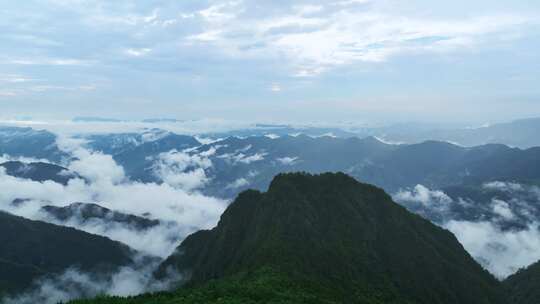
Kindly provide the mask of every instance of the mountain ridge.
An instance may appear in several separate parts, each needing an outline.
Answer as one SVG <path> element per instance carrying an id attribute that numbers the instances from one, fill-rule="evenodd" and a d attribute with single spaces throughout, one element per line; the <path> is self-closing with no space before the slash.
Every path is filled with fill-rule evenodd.
<path id="1" fill-rule="evenodd" d="M 241 193 L 223 214 L 217 227 L 211 230 L 200 231 L 186 238 L 173 255 L 162 264 L 162 272 L 169 267 L 186 271 L 190 276 L 189 284 L 195 286 L 213 280 L 233 275 L 241 270 L 248 273 L 256 271 L 262 267 L 270 267 L 300 280 L 314 281 L 335 289 L 345 302 L 355 300 L 347 296 L 357 292 L 366 293 L 370 296 L 381 293 L 395 300 L 400 299 L 418 303 L 504 303 L 504 294 L 498 291 L 499 283 L 469 256 L 451 233 L 409 212 L 391 201 L 390 197 L 380 188 L 358 182 L 342 173 L 314 175 L 293 173 L 277 175 L 266 193 L 250 190 Z M 414 270 L 418 276 L 410 275 Z"/>
<path id="2" fill-rule="evenodd" d="M 105 237 L 91 234 L 71 228 L 28 219 L 0 211 L 0 263 L 0 298 L 5 293 L 19 292 L 29 287 L 34 280 L 44 275 L 50 275 L 57 274 L 71 267 L 77 267 L 82 270 L 104 272 L 112 271 L 118 267 L 132 264 L 135 251 L 123 244 L 109 239 Z"/>

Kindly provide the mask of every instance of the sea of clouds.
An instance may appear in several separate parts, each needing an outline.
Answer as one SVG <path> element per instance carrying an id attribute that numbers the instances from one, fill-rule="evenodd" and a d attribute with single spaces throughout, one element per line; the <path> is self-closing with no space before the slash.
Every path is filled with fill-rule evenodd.
<path id="1" fill-rule="evenodd" d="M 204 195 L 197 191 L 208 179 L 204 170 L 213 165 L 208 158 L 209 153 L 191 156 L 181 151 L 172 151 L 157 156 L 155 172 L 161 176 L 163 183 L 145 183 L 132 181 L 127 178 L 122 167 L 117 164 L 111 156 L 85 148 L 85 139 L 59 136 L 57 142 L 58 148 L 72 156 L 65 163 L 67 169 L 78 174 L 80 178 L 75 177 L 65 185 L 51 181 L 39 182 L 7 175 L 4 168 L 0 168 L 0 210 L 28 218 L 76 228 L 83 231 L 104 236 L 126 244 L 138 251 L 140 255 L 152 256 L 162 259 L 170 255 L 186 236 L 196 231 L 214 227 L 228 204 L 225 200 Z M 143 292 L 159 290 L 167 287 L 168 282 L 156 282 L 152 278 L 152 272 L 156 269 L 158 262 L 147 265 L 134 265 L 122 268 L 116 273 L 98 276 L 72 268 L 57 276 L 43 278 L 36 282 L 31 290 L 16 297 L 4 299 L 8 304 L 37 303 L 56 303 L 74 298 L 95 296 L 100 294 L 123 295 L 133 295 Z M 145 229 L 135 229 L 131 226 L 102 219 L 85 220 L 78 217 L 77 213 L 66 221 L 61 221 L 42 210 L 43 206 L 65 207 L 75 202 L 92 203 L 116 211 L 160 221 L 158 225 Z M 30 158 L 14 158 L 4 155 L 1 161 L 16 160 L 25 162 L 42 161 Z M 24 203 L 12 204 L 15 199 L 23 199 Z"/>
<path id="2" fill-rule="evenodd" d="M 475 202 L 465 198 L 453 199 L 442 191 L 430 189 L 422 185 L 418 185 L 411 189 L 398 191 L 393 198 L 411 210 L 431 220 L 455 234 L 457 238 L 467 251 L 483 266 L 498 278 L 503 279 L 520 269 L 540 260 L 540 223 L 538 219 L 538 213 L 540 206 L 540 187 L 516 183 L 495 181 L 481 185 L 484 190 L 496 190 L 506 193 L 512 199 L 504 200 L 495 195 L 486 202 L 480 201 Z M 468 208 L 482 209 L 480 216 L 476 220 L 466 219 L 452 211 L 456 206 L 464 210 Z M 509 226 L 508 223 L 519 223 L 519 226 Z"/>
<path id="3" fill-rule="evenodd" d="M 222 158 L 233 164 L 238 163 L 247 164 L 264 159 L 266 155 L 262 153 L 249 155 L 243 150 L 228 154 L 216 156 L 219 145 L 198 153 L 197 149 L 185 150 L 173 150 L 152 155 L 152 171 L 163 183 L 146 183 L 129 180 L 123 167 L 117 164 L 111 155 L 89 149 L 85 139 L 67 132 L 60 132 L 56 144 L 60 150 L 70 156 L 61 163 L 69 170 L 78 174 L 65 185 L 51 181 L 39 182 L 9 176 L 0 167 L 0 209 L 23 217 L 72 227 L 125 243 L 143 255 L 155 256 L 162 259 L 170 255 L 186 236 L 198 230 L 213 228 L 229 202 L 223 199 L 206 195 L 202 191 L 212 178 L 208 173 L 213 168 L 212 157 Z M 411 189 L 404 189 L 394 194 L 395 200 L 454 233 L 468 252 L 488 270 L 501 279 L 540 259 L 540 234 L 536 211 L 540 206 L 530 202 L 540 202 L 540 189 L 535 186 L 504 182 L 493 182 L 482 185 L 487 190 L 497 190 L 510 194 L 511 200 L 494 197 L 486 204 L 463 198 L 452 198 L 443 191 L 419 185 Z M 80 272 L 76 269 L 69 269 L 55 277 L 42 278 L 34 284 L 34 288 L 23 294 L 4 300 L 11 304 L 34 303 L 55 303 L 75 298 L 95 296 L 99 294 L 130 295 L 167 288 L 171 282 L 155 282 L 151 275 L 158 263 L 147 265 L 134 265 L 122 268 L 116 273 L 97 277 L 93 274 Z M 138 230 L 128 225 L 98 219 L 84 220 L 75 216 L 66 221 L 61 221 L 42 210 L 43 206 L 67 206 L 75 202 L 94 203 L 115 211 L 157 220 L 160 224 L 146 229 Z M 489 216 L 473 220 L 456 217 L 452 207 L 477 208 L 482 205 Z M 24 162 L 43 161 L 48 160 L 2 155 L 0 161 L 16 160 Z M 526 224 L 519 229 L 509 229 L 500 224 L 519 219 Z M 248 176 L 236 180 L 226 187 L 239 187 L 248 184 Z M 276 160 L 284 165 L 299 161 L 295 156 Z M 23 204 L 12 204 L 15 199 L 25 199 Z M 211 143 L 207 139 L 197 138 L 202 143 Z M 64 286 L 80 286 L 68 289 Z"/>

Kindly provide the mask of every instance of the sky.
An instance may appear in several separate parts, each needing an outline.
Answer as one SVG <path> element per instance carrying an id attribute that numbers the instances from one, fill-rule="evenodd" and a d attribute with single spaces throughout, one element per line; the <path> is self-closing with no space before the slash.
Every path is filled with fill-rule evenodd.
<path id="1" fill-rule="evenodd" d="M 540 68 L 540 2 L 531 0 L 497 1 L 360 0 L 294 1 L 273 0 L 193 1 L 64 0 L 16 1 L 0 0 L 0 118 L 67 119 L 79 116 L 93 116 L 133 119 L 160 117 L 184 119 L 201 119 L 205 118 L 286 122 L 338 122 L 342 121 L 395 122 L 405 121 L 486 122 L 503 121 L 540 115 L 540 87 L 537 82 Z"/>

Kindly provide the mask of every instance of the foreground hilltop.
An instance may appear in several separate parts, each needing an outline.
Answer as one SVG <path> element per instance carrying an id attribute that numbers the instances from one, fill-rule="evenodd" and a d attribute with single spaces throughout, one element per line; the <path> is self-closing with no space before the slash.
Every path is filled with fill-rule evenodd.
<path id="1" fill-rule="evenodd" d="M 184 274 L 185 286 L 176 292 L 146 295 L 129 299 L 101 298 L 83 303 L 323 303 L 447 303 L 476 304 L 507 303 L 502 285 L 475 262 L 451 233 L 407 211 L 396 203 L 380 188 L 360 183 L 343 173 L 314 175 L 294 173 L 277 175 L 266 193 L 251 190 L 241 193 L 223 214 L 216 228 L 195 233 L 188 237 L 162 265 L 158 276 L 165 276 L 168 270 L 174 269 Z"/>

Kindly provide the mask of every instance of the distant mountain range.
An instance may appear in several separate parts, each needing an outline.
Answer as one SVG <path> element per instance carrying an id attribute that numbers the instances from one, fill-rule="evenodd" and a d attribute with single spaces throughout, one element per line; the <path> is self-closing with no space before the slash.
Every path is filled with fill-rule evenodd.
<path id="1" fill-rule="evenodd" d="M 474 146 L 488 144 L 503 144 L 514 147 L 527 148 L 540 146 L 540 139 L 536 135 L 540 129 L 540 118 L 531 118 L 512 121 L 512 122 L 487 125 L 481 127 L 463 128 L 427 128 L 411 131 L 412 127 L 405 124 L 394 126 L 375 131 L 372 135 L 378 136 L 388 141 L 408 143 L 416 143 L 428 140 L 448 141 L 465 146 Z"/>
<path id="2" fill-rule="evenodd" d="M 395 204 L 381 189 L 356 182 L 343 174 L 309 175 L 327 172 L 344 172 L 355 179 L 382 188 L 408 209 L 441 226 L 448 220 L 467 221 L 487 221 L 503 231 L 521 231 L 533 226 L 540 218 L 540 146 L 524 149 L 495 144 L 466 147 L 448 142 L 431 140 L 412 144 L 390 144 L 388 133 L 361 138 L 344 133 L 319 135 L 292 134 L 289 126 L 257 126 L 257 135 L 231 136 L 222 138 L 181 135 L 159 129 L 148 129 L 138 133 L 80 135 L 86 149 L 110 155 L 124 170 L 129 179 L 126 183 L 168 183 L 189 193 L 198 193 L 230 199 L 240 195 L 223 215 L 217 229 L 196 233 L 185 240 L 174 255 L 168 258 L 157 275 L 163 277 L 166 269 L 176 269 L 188 277 L 187 289 L 162 296 L 171 301 L 211 300 L 217 291 L 229 293 L 231 303 L 262 299 L 266 296 L 285 302 L 311 302 L 305 299 L 322 298 L 326 303 L 361 300 L 383 303 L 529 303 L 538 296 L 533 287 L 538 271 L 537 264 L 517 273 L 501 284 L 479 267 L 449 233 L 409 213 Z M 15 250 L 0 239 L 0 261 L 7 270 L 22 274 L 15 280 L 3 279 L 0 270 L 0 292 L 19 291 L 34 279 L 82 263 L 93 269 L 103 262 L 109 269 L 126 264 L 118 261 L 123 257 L 130 263 L 131 255 L 120 255 L 124 245 L 68 228 L 31 221 L 2 213 L 1 223 L 10 223 L 12 229 L 24 231 Z M 7 175 L 39 182 L 51 181 L 66 186 L 71 179 L 83 177 L 67 168 L 74 155 L 58 148 L 56 136 L 46 131 L 12 127 L 0 129 L 0 159 L 7 160 L 0 165 Z M 143 231 L 158 226 L 161 221 L 104 208 L 97 201 L 60 206 L 46 205 L 40 211 L 58 225 L 78 221 L 83 224 L 121 225 L 135 231 Z M 80 252 L 83 262 L 77 261 L 78 250 L 68 257 L 41 243 L 51 242 L 60 249 L 62 240 L 70 241 L 74 234 L 82 243 L 78 247 L 92 253 L 96 245 L 116 253 L 110 259 L 97 253 L 94 260 Z M 481 128 L 482 132 L 499 132 L 512 129 L 522 135 L 536 127 L 537 119 Z M 445 202 L 444 209 L 407 197 L 406 192 L 433 191 Z M 44 262 L 22 250 L 32 246 L 43 249 Z M 28 201 L 22 193 L 9 207 L 24 206 Z M 181 183 L 190 179 L 198 180 L 193 186 Z M 470 296 L 464 292 L 467 286 L 474 286 Z M 287 294 L 275 294 L 277 289 L 289 290 Z M 482 137 L 488 142 L 502 137 Z M 429 288 L 420 287 L 420 282 L 429 282 Z M 450 265 L 461 265 L 458 270 L 450 270 Z M 98 303 L 113 303 L 106 298 Z M 13 259 L 19 255 L 30 260 Z M 247 287 L 254 292 L 242 293 Z M 510 294 L 511 302 L 503 299 Z"/>
<path id="3" fill-rule="evenodd" d="M 246 137 L 251 136 L 280 136 L 301 134 L 318 137 L 322 136 L 343 137 L 341 138 L 374 136 L 389 142 L 414 144 L 430 140 L 446 141 L 465 146 L 475 146 L 489 144 L 503 144 L 514 147 L 528 148 L 540 145 L 540 140 L 536 135 L 540 127 L 540 118 L 530 118 L 507 122 L 468 127 L 441 124 L 417 123 L 400 123 L 381 127 L 371 126 L 356 127 L 358 126 L 332 127 L 298 126 L 283 124 L 255 124 L 251 127 L 224 132 L 207 133 L 203 135 L 215 138 L 222 138 L 232 136 Z M 90 122 L 95 123 L 104 122 L 113 123 L 125 121 L 107 118 L 75 118 L 74 122 Z M 184 121 L 170 118 L 158 119 L 145 119 L 140 122 L 153 124 L 166 123 L 183 123 Z"/>
<path id="4" fill-rule="evenodd" d="M 417 144 L 388 144 L 374 137 L 359 138 L 355 137 L 345 138 L 325 136 L 317 137 L 302 135 L 230 137 L 204 144 L 196 137 L 176 134 L 158 129 L 150 129 L 140 133 L 107 134 L 84 136 L 87 148 L 112 155 L 115 161 L 123 167 L 128 177 L 134 181 L 162 183 L 167 180 L 162 168 L 169 170 L 170 175 L 187 174 L 203 168 L 205 181 L 197 190 L 205 194 L 229 199 L 248 188 L 263 190 L 267 188 L 273 176 L 280 173 L 302 171 L 313 173 L 332 172 L 345 172 L 359 180 L 376 185 L 393 194 L 404 189 L 412 189 L 419 184 L 431 189 L 442 190 L 457 202 L 461 199 L 473 202 L 474 208 L 464 208 L 458 203 L 453 203 L 448 214 L 441 214 L 439 210 L 430 210 L 424 205 L 406 203 L 407 207 L 435 222 L 441 222 L 443 217 L 466 220 L 490 219 L 498 216 L 490 209 L 492 199 L 505 198 L 504 193 L 485 189 L 482 185 L 492 182 L 507 182 L 534 185 L 540 184 L 540 148 L 518 149 L 499 144 L 490 144 L 473 147 L 464 147 L 446 142 L 428 141 Z M 6 130 L 4 141 L 14 142 L 22 149 L 15 155 L 35 158 L 41 156 L 52 161 L 61 155 L 64 160 L 71 156 L 59 150 L 54 143 L 54 135 L 45 132 L 10 128 L 12 135 Z M 64 168 L 50 164 L 12 162 L 3 164 L 8 174 L 40 181 L 51 180 L 64 184 L 77 174 Z M 503 227 L 523 228 L 529 220 L 517 215 L 513 220 L 496 221 Z M 50 154 L 44 155 L 25 142 L 33 142 L 47 139 Z M 529 198 L 525 200 L 533 211 L 533 219 L 540 217 L 537 198 Z M 271 126 L 263 125 L 262 128 L 286 128 L 278 125 Z M 518 204 L 510 203 L 510 208 L 521 208 Z M 202 161 L 206 167 L 200 168 Z M 33 167 L 40 169 L 38 174 Z M 522 121 L 515 124 L 527 124 Z"/>
<path id="5" fill-rule="evenodd" d="M 248 188 L 265 189 L 274 175 L 282 172 L 303 171 L 317 173 L 328 171 L 344 171 L 360 180 L 377 185 L 392 193 L 400 189 L 421 184 L 435 189 L 464 184 L 475 184 L 496 180 L 511 180 L 536 183 L 540 175 L 540 147 L 523 150 L 495 144 L 467 148 L 444 142 L 430 141 L 418 144 L 406 145 L 387 144 L 373 137 L 359 138 L 310 137 L 305 135 L 271 138 L 264 136 L 254 136 L 245 138 L 231 137 L 204 145 L 194 137 L 155 130 L 149 133 L 97 135 L 88 137 L 88 147 L 112 155 L 132 179 L 147 182 L 160 182 L 161 178 L 155 171 L 160 154 L 174 151 L 194 155 L 205 154 L 212 163 L 212 167 L 207 170 L 211 180 L 202 191 L 209 194 L 232 198 L 241 191 Z M 55 146 L 54 136 L 40 132 L 34 133 L 28 130 L 23 133 L 31 137 L 30 143 L 41 140 L 47 143 L 48 150 L 35 149 L 33 144 L 26 144 L 28 138 L 10 137 L 9 142 L 15 142 L 19 150 L 13 151 L 13 155 L 59 161 L 70 157 Z"/>
<path id="6" fill-rule="evenodd" d="M 354 137 L 346 138 L 326 136 L 318 137 L 303 135 L 268 135 L 241 137 L 229 137 L 211 142 L 193 136 L 181 135 L 158 129 L 149 129 L 139 133 L 106 134 L 83 136 L 89 149 L 112 155 L 116 162 L 122 166 L 130 179 L 136 181 L 162 183 L 166 177 L 160 170 L 164 167 L 172 169 L 171 174 L 188 174 L 199 168 L 194 159 L 206 160 L 212 164 L 204 168 L 206 182 L 198 189 L 206 194 L 227 198 L 232 198 L 243 190 L 250 188 L 265 190 L 274 175 L 283 172 L 304 171 L 314 173 L 342 171 L 362 181 L 374 184 L 393 194 L 402 189 L 412 188 L 419 184 L 429 188 L 449 191 L 454 198 L 468 198 L 474 191 L 479 192 L 485 183 L 496 181 L 516 182 L 533 185 L 539 183 L 540 148 L 517 149 L 500 144 L 490 144 L 473 147 L 464 147 L 446 142 L 428 141 L 416 144 L 388 144 L 375 137 L 358 138 Z M 0 151 L 7 151 L 11 157 L 43 158 L 51 162 L 66 163 L 72 156 L 58 148 L 55 136 L 49 132 L 9 127 L 0 130 Z M 27 164 L 11 162 L 4 165 L 8 174 L 42 181 L 47 179 L 65 183 L 68 179 L 69 174 L 57 175 L 67 169 L 49 164 Z M 522 137 L 526 130 L 535 129 L 537 119 L 530 119 L 480 129 L 484 130 L 516 127 L 515 137 Z M 260 130 L 288 129 L 287 125 L 258 125 Z M 186 158 L 187 163 L 163 162 L 163 158 L 169 157 L 173 159 L 179 156 Z M 33 176 L 31 167 L 44 166 L 40 171 L 43 176 Z M 420 133 L 428 128 L 415 127 Z M 38 143 L 45 149 L 34 149 Z"/>
<path id="7" fill-rule="evenodd" d="M 212 166 L 206 170 L 210 180 L 202 191 L 208 194 L 224 197 L 233 197 L 240 191 L 248 188 L 265 189 L 274 175 L 283 172 L 304 171 L 314 173 L 343 171 L 360 180 L 377 185 L 392 193 L 401 189 L 421 184 L 433 188 L 442 188 L 464 184 L 477 185 L 489 181 L 522 181 L 534 184 L 540 180 L 540 148 L 533 148 L 522 150 L 501 145 L 489 145 L 467 148 L 444 142 L 431 141 L 412 145 L 394 145 L 386 144 L 372 137 L 362 139 L 354 138 L 338 138 L 326 137 L 314 138 L 306 136 L 286 136 L 272 139 L 264 136 L 243 138 L 232 137 L 213 143 L 202 145 L 189 136 L 170 135 L 158 140 L 142 144 L 114 155 L 114 159 L 125 168 L 126 172 L 132 179 L 147 182 L 161 182 L 159 174 L 155 170 L 160 154 L 172 151 L 181 152 L 193 157 L 202 155 L 211 161 Z"/>

